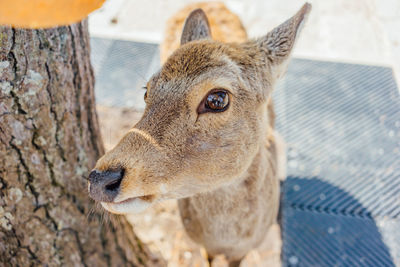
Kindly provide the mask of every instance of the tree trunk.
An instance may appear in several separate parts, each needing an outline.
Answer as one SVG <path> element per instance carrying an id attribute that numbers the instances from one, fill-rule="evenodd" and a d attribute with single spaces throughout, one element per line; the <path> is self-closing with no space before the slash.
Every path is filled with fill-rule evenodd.
<path id="1" fill-rule="evenodd" d="M 124 216 L 107 222 L 103 222 L 101 210 L 93 207 L 93 203 L 88 199 L 86 177 L 103 151 L 95 109 L 93 72 L 90 64 L 87 22 L 81 22 L 68 27 L 62 27 L 45 30 L 21 30 L 8 27 L 0 27 L 0 202 L 0 265 L 23 266 L 36 265 L 65 266 L 138 266 L 161 265 L 138 240 Z"/>

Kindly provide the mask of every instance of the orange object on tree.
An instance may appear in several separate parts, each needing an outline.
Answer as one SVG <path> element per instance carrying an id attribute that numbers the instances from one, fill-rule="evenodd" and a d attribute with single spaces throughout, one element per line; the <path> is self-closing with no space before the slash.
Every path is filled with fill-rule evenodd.
<path id="1" fill-rule="evenodd" d="M 89 13 L 101 7 L 104 1 L 105 0 L 0 0 L 0 25 L 10 25 L 14 27 L 25 28 L 46 28 L 69 24 L 77 22 L 88 16 Z"/>

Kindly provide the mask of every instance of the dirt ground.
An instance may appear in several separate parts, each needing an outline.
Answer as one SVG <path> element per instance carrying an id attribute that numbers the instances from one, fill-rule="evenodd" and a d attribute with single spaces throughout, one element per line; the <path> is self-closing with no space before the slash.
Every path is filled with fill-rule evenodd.
<path id="1" fill-rule="evenodd" d="M 209 266 L 207 259 L 207 253 L 202 247 L 194 243 L 186 234 L 180 219 L 179 213 L 176 200 L 169 200 L 155 205 L 142 213 L 127 216 L 135 231 L 142 241 L 147 244 L 154 253 L 159 254 L 167 261 L 169 267 L 204 267 Z M 103 141 L 105 145 L 106 151 L 111 149 L 121 138 L 141 117 L 141 113 L 132 109 L 97 106 Z M 259 249 L 250 252 L 242 262 L 241 267 L 272 266 L 280 266 L 280 253 L 281 249 L 280 228 L 276 223 L 271 229 Z M 228 265 L 222 256 L 217 258 L 212 262 L 212 267 L 224 267 Z"/>

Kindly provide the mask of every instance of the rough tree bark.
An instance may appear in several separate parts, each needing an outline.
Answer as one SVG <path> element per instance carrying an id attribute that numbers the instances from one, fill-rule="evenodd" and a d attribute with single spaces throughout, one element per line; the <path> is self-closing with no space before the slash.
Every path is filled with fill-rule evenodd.
<path id="1" fill-rule="evenodd" d="M 103 222 L 101 212 L 96 210 L 89 216 L 93 203 L 87 198 L 87 183 L 85 178 L 97 159 L 103 152 L 94 100 L 94 80 L 89 55 L 89 43 L 87 23 L 83 22 L 69 26 L 45 30 L 20 30 L 0 26 L 0 205 L 0 265 L 25 266 L 33 265 L 68 266 L 130 266 L 161 265 L 139 241 L 124 217 L 108 222 Z"/>

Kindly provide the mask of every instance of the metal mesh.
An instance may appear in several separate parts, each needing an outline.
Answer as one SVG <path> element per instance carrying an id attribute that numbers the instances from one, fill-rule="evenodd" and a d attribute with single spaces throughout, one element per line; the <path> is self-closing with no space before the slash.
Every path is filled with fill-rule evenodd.
<path id="1" fill-rule="evenodd" d="M 144 43 L 96 38 L 91 38 L 92 54 L 92 64 L 95 71 L 96 79 L 96 99 L 98 104 L 110 106 L 134 107 L 138 109 L 143 109 L 145 104 L 143 100 L 144 90 L 141 88 L 146 85 L 147 80 L 150 76 L 157 68 L 159 64 L 159 54 L 157 45 Z"/>
<path id="2" fill-rule="evenodd" d="M 283 187 L 282 215 L 283 237 L 283 261 L 285 266 L 393 266 L 400 261 L 400 160 L 400 101 L 399 94 L 390 69 L 380 67 L 294 59 L 290 65 L 285 78 L 276 89 L 274 98 L 277 115 L 277 126 L 288 145 L 288 177 Z"/>
<path id="3" fill-rule="evenodd" d="M 352 216 L 348 216 L 334 215 L 323 212 L 317 212 L 305 209 L 301 210 L 289 207 L 285 207 L 285 213 L 283 221 L 286 228 L 283 234 L 284 243 L 283 250 L 283 258 L 284 266 L 394 266 L 392 259 L 386 244 L 384 242 L 374 220 Z"/>
<path id="4" fill-rule="evenodd" d="M 275 92 L 274 99 L 276 104 L 277 118 L 277 127 L 285 137 L 287 141 L 296 145 L 292 146 L 289 155 L 294 155 L 290 160 L 302 159 L 319 164 L 332 163 L 343 164 L 356 167 L 361 165 L 373 168 L 387 168 L 400 163 L 400 148 L 398 143 L 400 126 L 400 115 L 398 91 L 390 69 L 380 67 L 316 61 L 293 59 L 285 78 Z M 301 146 L 300 151 L 297 146 Z"/>

